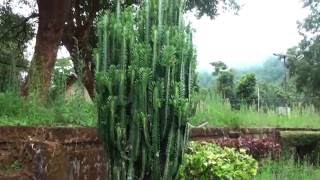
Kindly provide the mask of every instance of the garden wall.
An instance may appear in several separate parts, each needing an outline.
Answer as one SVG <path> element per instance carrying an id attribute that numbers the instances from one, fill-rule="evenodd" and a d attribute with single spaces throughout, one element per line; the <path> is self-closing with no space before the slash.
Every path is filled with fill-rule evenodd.
<path id="1" fill-rule="evenodd" d="M 77 128 L 36 128 L 14 127 L 0 127 L 0 180 L 79 180 L 101 180 L 106 176 L 105 157 L 103 148 L 98 139 L 95 129 Z"/>
<path id="2" fill-rule="evenodd" d="M 105 155 L 101 144 L 97 136 L 95 129 L 85 128 L 38 128 L 16 127 L 0 127 L 0 180 L 57 180 L 101 180 L 106 176 Z M 218 128 L 201 129 L 192 129 L 190 133 L 190 140 L 213 142 L 225 146 L 245 149 L 251 154 L 257 158 L 265 157 L 269 155 L 277 155 L 281 150 L 281 132 L 294 131 L 300 132 L 304 129 L 240 129 Z M 317 130 L 308 130 L 309 131 L 319 131 Z"/>

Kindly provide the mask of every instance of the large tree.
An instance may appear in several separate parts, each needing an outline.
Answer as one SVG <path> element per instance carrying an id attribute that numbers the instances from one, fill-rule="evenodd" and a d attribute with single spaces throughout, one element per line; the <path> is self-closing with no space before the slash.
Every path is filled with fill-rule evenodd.
<path id="1" fill-rule="evenodd" d="M 48 1 L 44 0 L 37 0 L 39 11 L 39 18 L 38 29 L 36 39 L 36 43 L 33 60 L 32 60 L 25 86 L 25 92 L 32 91 L 36 92 L 42 100 L 46 101 L 49 90 L 51 83 L 52 74 L 56 60 L 60 41 L 62 37 L 66 18 L 67 18 L 71 5 L 71 0 L 52 0 Z"/>
<path id="2" fill-rule="evenodd" d="M 219 94 L 225 98 L 230 100 L 234 99 L 234 75 L 233 70 L 228 68 L 228 67 L 225 63 L 221 61 L 219 61 L 210 63 L 215 69 L 215 70 L 212 75 L 217 77 L 217 85 L 216 89 Z"/>
<path id="3" fill-rule="evenodd" d="M 305 0 L 305 7 L 309 9 L 311 14 L 307 17 L 304 21 L 300 23 L 299 28 L 301 34 L 304 38 L 297 46 L 292 48 L 288 50 L 288 65 L 290 72 L 291 77 L 295 80 L 296 86 L 298 91 L 305 93 L 307 97 L 312 97 L 314 103 L 318 106 L 320 105 L 319 101 L 320 95 L 320 0 Z"/>
<path id="4" fill-rule="evenodd" d="M 101 11 L 101 10 L 110 9 L 114 6 L 115 1 L 111 0 L 99 1 L 101 0 L 93 0 L 88 3 L 87 0 L 80 0 L 76 1 L 74 0 L 72 4 L 71 13 L 67 21 L 65 28 L 65 32 L 62 40 L 62 44 L 66 47 L 72 56 L 72 58 L 75 68 L 75 70 L 79 77 L 81 77 L 83 82 L 91 97 L 94 97 L 94 88 L 95 84 L 94 79 L 95 64 L 93 60 L 93 49 L 96 48 L 97 40 L 95 33 L 95 26 L 94 22 L 97 16 L 97 13 Z M 217 9 L 219 1 L 216 0 L 212 1 L 213 0 L 195 1 L 191 0 L 187 2 L 186 10 L 191 10 L 196 9 L 196 13 L 199 18 L 205 14 L 213 18 L 217 15 Z M 232 0 L 227 1 L 223 0 L 222 2 L 228 7 L 236 10 L 240 7 Z M 130 0 L 125 2 L 122 6 L 128 6 L 135 3 L 136 4 L 141 2 L 138 0 Z"/>
<path id="5" fill-rule="evenodd" d="M 61 40 L 62 44 L 66 47 L 70 54 L 73 62 L 75 71 L 78 76 L 82 81 L 88 92 L 91 97 L 93 98 L 95 94 L 95 88 L 94 75 L 95 67 L 93 59 L 93 50 L 96 46 L 97 42 L 96 43 L 95 28 L 95 20 L 99 12 L 104 9 L 109 9 L 112 5 L 112 1 L 90 0 L 92 1 L 82 0 L 72 0 L 72 4 L 71 6 L 70 13 L 66 21 L 64 28 L 64 32 Z"/>
<path id="6" fill-rule="evenodd" d="M 38 10 L 39 16 L 36 46 L 32 63 L 24 90 L 25 94 L 28 94 L 29 90 L 33 89 L 38 91 L 42 98 L 46 99 L 50 85 L 53 70 L 56 59 L 58 48 L 60 45 L 64 45 L 72 56 L 72 60 L 74 64 L 75 71 L 82 80 L 90 95 L 94 98 L 94 75 L 95 67 L 93 59 L 93 50 L 96 46 L 95 23 L 96 18 L 102 10 L 109 9 L 114 6 L 114 0 L 49 0 L 37 0 L 36 3 Z M 217 14 L 218 10 L 218 4 L 221 2 L 226 7 L 230 7 L 234 9 L 239 9 L 238 5 L 232 0 L 203 0 L 199 1 L 189 0 L 186 7 L 187 10 L 196 10 L 196 14 L 200 17 L 205 14 L 209 15 L 212 19 Z M 127 0 L 121 6 L 125 6 L 141 2 L 138 0 Z M 21 3 L 26 3 L 28 4 L 34 1 L 17 0 Z M 8 0 L 9 2 L 15 0 Z"/>

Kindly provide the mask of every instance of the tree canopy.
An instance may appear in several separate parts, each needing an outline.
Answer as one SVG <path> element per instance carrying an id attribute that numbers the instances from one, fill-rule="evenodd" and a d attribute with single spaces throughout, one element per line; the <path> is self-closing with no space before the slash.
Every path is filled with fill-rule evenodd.
<path id="1" fill-rule="evenodd" d="M 247 74 L 245 74 L 245 75 L 241 77 L 240 81 L 236 89 L 236 94 L 238 99 L 242 101 L 244 101 L 244 103 L 249 105 L 253 104 L 256 99 L 255 90 L 256 92 L 256 79 L 255 74 L 251 73 Z"/>
<path id="2" fill-rule="evenodd" d="M 13 13 L 11 7 L 5 6 L 0 8 L 0 35 L 2 40 L 0 42 L 0 91 L 3 91 L 7 89 L 13 87 L 8 87 L 15 85 L 15 86 L 19 83 L 18 80 L 20 77 L 19 72 L 23 70 L 27 70 L 27 65 L 28 63 L 24 56 L 24 53 L 27 47 L 27 42 L 34 37 L 33 29 L 32 25 L 28 21 L 28 19 L 22 16 Z M 14 31 L 11 30 L 14 29 Z"/>
<path id="3" fill-rule="evenodd" d="M 320 33 L 319 35 L 320 29 L 319 30 L 320 24 L 320 0 L 305 0 L 305 8 L 310 8 L 310 13 L 308 17 L 304 21 L 300 23 L 299 27 L 300 33 L 305 37 L 297 46 L 292 48 L 288 50 L 287 54 L 288 58 L 288 69 L 289 67 L 291 77 L 295 80 L 297 90 L 304 93 L 308 96 L 313 98 L 314 102 L 318 102 L 320 97 Z"/>

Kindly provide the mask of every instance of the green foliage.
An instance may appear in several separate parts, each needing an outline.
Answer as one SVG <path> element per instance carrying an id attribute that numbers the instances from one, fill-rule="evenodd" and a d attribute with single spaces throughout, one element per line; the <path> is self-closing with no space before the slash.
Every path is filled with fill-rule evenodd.
<path id="1" fill-rule="evenodd" d="M 320 28 L 320 19 L 319 15 L 320 11 L 320 1 L 318 0 L 303 0 L 304 4 L 304 7 L 309 8 L 310 12 L 310 13 L 306 19 L 305 19 L 303 23 L 300 23 L 300 30 L 304 30 L 308 32 L 314 33 L 319 32 Z"/>
<path id="2" fill-rule="evenodd" d="M 299 103 L 303 102 L 303 95 L 299 94 L 295 89 L 294 85 L 290 83 L 289 86 L 290 87 L 288 91 L 286 93 L 283 88 L 273 84 L 267 83 L 259 83 L 257 86 L 259 87 L 260 95 L 260 106 L 264 108 L 273 108 L 288 105 L 294 105 L 294 103 Z"/>
<path id="3" fill-rule="evenodd" d="M 22 169 L 22 165 L 21 162 L 16 160 L 17 161 L 15 161 L 10 165 L 9 169 L 16 171 L 21 170 Z"/>
<path id="4" fill-rule="evenodd" d="M 57 59 L 54 70 L 53 79 L 52 85 L 49 94 L 49 101 L 55 101 L 60 98 L 61 99 L 62 97 L 62 101 L 65 97 L 65 93 L 67 88 L 72 85 L 78 83 L 81 88 L 83 86 L 77 80 L 79 79 L 75 74 L 73 71 L 73 67 L 70 59 L 66 58 L 62 58 L 64 59 Z M 77 74 L 81 75 L 80 73 Z"/>
<path id="5" fill-rule="evenodd" d="M 0 5 L 0 92 L 3 92 L 7 90 L 17 90 L 21 81 L 21 77 L 19 73 L 27 69 L 27 65 L 28 63 L 23 54 L 26 49 L 28 41 L 32 39 L 34 35 L 33 32 L 32 25 L 26 21 L 24 17 L 13 13 L 10 7 Z M 15 27 L 21 24 L 21 27 Z"/>
<path id="6" fill-rule="evenodd" d="M 23 58 L 23 53 L 27 46 L 27 44 L 26 43 L 34 37 L 33 29 L 33 25 L 27 21 L 30 20 L 20 15 L 13 13 L 12 8 L 11 6 L 4 5 L 0 5 L 0 31 L 1 47 L 12 48 L 11 50 L 16 52 L 17 53 L 13 55 Z M 4 54 L 8 55 L 8 53 L 1 53 L 3 56 Z M 4 52 L 6 50 L 0 49 Z"/>
<path id="7" fill-rule="evenodd" d="M 106 12 L 100 19 L 98 25 L 99 44 L 96 55 L 97 63 L 97 81 L 98 127 L 107 152 L 110 157 L 108 161 L 110 179 L 173 179 L 177 176 L 177 172 L 181 161 L 188 135 L 188 121 L 193 114 L 193 93 L 195 86 L 195 54 L 193 46 L 191 28 L 184 24 L 183 17 L 185 6 L 185 1 L 165 0 L 146 0 L 141 7 L 131 7 L 121 10 L 120 1 L 117 1 L 116 13 Z"/>
<path id="8" fill-rule="evenodd" d="M 238 99 L 242 100 L 248 105 L 252 105 L 256 100 L 256 93 L 255 95 L 256 89 L 256 81 L 255 74 L 250 73 L 252 74 L 247 74 L 245 75 L 241 78 L 236 90 L 236 94 Z"/>
<path id="9" fill-rule="evenodd" d="M 66 77 L 70 75 L 72 72 L 73 74 L 73 66 L 71 60 L 72 59 L 67 58 L 63 58 L 61 59 L 57 59 L 57 62 L 55 64 L 55 70 L 54 75 L 60 76 L 64 76 Z"/>
<path id="10" fill-rule="evenodd" d="M 237 104 L 234 89 L 234 72 L 232 69 L 228 69 L 227 65 L 224 63 L 220 61 L 216 62 L 211 63 L 211 65 L 215 68 L 215 72 L 214 70 L 213 75 L 216 78 L 216 82 L 213 87 L 214 87 L 214 90 L 225 99 L 229 101 L 233 108 L 237 108 Z"/>
<path id="11" fill-rule="evenodd" d="M 96 120 L 97 116 L 96 107 L 92 102 L 87 102 L 84 98 L 83 96 L 75 95 L 76 96 L 69 98 L 71 99 L 57 99 L 50 105 L 47 108 L 52 110 L 54 114 L 52 122 L 48 124 L 51 125 L 57 125 L 74 126 L 95 127 L 96 125 Z"/>
<path id="12" fill-rule="evenodd" d="M 289 49 L 287 53 L 288 57 L 288 69 L 289 67 L 291 77 L 294 78 L 296 85 L 298 91 L 302 92 L 310 97 L 313 97 L 313 104 L 320 108 L 319 97 L 320 99 L 320 57 L 320 37 L 319 33 L 320 21 L 319 15 L 320 9 L 320 4 L 319 0 L 305 0 L 304 2 L 306 7 L 309 9 L 310 13 L 308 17 L 304 21 L 300 23 L 299 29 L 304 38 L 296 47 Z"/>
<path id="13" fill-rule="evenodd" d="M 190 142 L 190 143 L 186 152 L 185 159 L 183 165 L 180 170 L 180 179 L 185 180 L 192 180 L 196 179 L 203 180 L 213 179 L 220 180 L 228 179 L 241 180 L 248 180 L 255 176 L 257 172 L 258 168 L 258 162 L 250 156 L 246 154 L 244 150 L 240 150 L 240 153 L 234 149 L 226 148 L 222 148 L 217 145 L 208 143 L 202 143 Z"/>
<path id="14" fill-rule="evenodd" d="M 315 40 L 312 44 L 304 49 L 302 47 L 289 49 L 288 53 L 291 57 L 288 64 L 291 76 L 294 78 L 296 85 L 298 91 L 308 95 L 315 98 L 313 103 L 318 107 L 320 107 L 319 101 L 320 95 L 320 62 L 319 58 L 320 56 L 319 52 L 320 48 L 320 40 Z M 302 54 L 303 54 L 304 58 L 303 59 L 295 58 Z"/>
<path id="15" fill-rule="evenodd" d="M 269 108 L 273 108 L 279 106 L 283 106 L 288 103 L 289 107 L 295 103 L 311 104 L 309 98 L 305 97 L 303 93 L 298 92 L 295 87 L 295 83 L 291 78 L 287 82 L 288 89 L 285 91 L 283 87 L 281 86 L 284 80 L 285 68 L 282 62 L 278 59 L 273 57 L 268 59 L 262 64 L 244 68 L 235 69 L 232 71 L 234 75 L 234 81 L 241 84 L 241 78 L 248 74 L 254 74 L 256 81 L 256 85 L 259 89 L 260 93 L 260 106 Z M 230 98 L 230 102 L 233 108 L 239 109 L 239 105 L 244 103 L 250 104 L 255 101 L 257 104 L 257 92 L 255 92 L 253 96 L 245 98 L 241 97 L 243 95 L 235 95 Z M 215 71 L 214 75 L 218 75 L 221 74 L 220 71 L 224 71 L 225 67 L 223 62 L 217 62 L 211 64 L 215 67 Z M 208 87 L 209 85 L 203 83 L 209 82 L 212 83 L 212 81 L 204 81 L 207 79 L 204 73 L 200 73 L 201 87 Z M 218 84 L 215 78 L 213 83 Z M 251 92 L 255 91 L 252 88 Z"/>
<path id="16" fill-rule="evenodd" d="M 317 142 L 320 142 L 320 132 L 301 131 L 296 131 L 292 132 L 286 131 L 284 131 L 280 133 L 281 139 L 283 139 L 283 141 L 284 145 L 293 146 L 303 146 L 313 144 L 317 144 Z"/>

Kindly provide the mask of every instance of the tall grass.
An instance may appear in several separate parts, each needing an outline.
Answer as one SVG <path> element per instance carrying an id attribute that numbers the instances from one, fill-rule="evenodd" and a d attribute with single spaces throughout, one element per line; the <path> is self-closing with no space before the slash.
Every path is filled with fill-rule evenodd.
<path id="1" fill-rule="evenodd" d="M 78 97 L 76 96 L 70 99 L 58 99 L 47 104 L 42 104 L 38 102 L 35 98 L 31 97 L 26 99 L 14 92 L 7 92 L 5 93 L 0 93 L 0 125 L 5 126 L 17 126 L 15 125 L 24 126 L 90 126 L 95 126 L 96 122 L 96 109 L 94 104 L 86 102 L 83 97 Z"/>
<path id="2" fill-rule="evenodd" d="M 264 162 L 262 162 L 260 169 L 257 175 L 254 179 L 255 180 L 319 180 L 320 178 L 320 168 L 312 165 L 306 162 L 301 162 L 299 163 L 295 162 L 293 158 L 288 158 L 290 159 L 284 159 L 273 161 L 269 160 Z"/>
<path id="3" fill-rule="evenodd" d="M 82 91 L 78 92 L 71 96 L 66 97 L 67 81 L 71 73 L 72 65 L 68 59 L 60 59 L 55 66 L 55 71 L 53 76 L 52 83 L 48 97 L 48 101 L 45 103 L 41 102 L 34 96 L 32 94 L 26 98 L 20 96 L 20 85 L 22 84 L 20 72 L 16 72 L 15 68 L 7 70 L 15 76 L 9 76 L 7 81 L 0 80 L 1 85 L 5 88 L 0 89 L 0 126 L 17 126 L 15 125 L 25 126 L 95 126 L 97 118 L 95 104 L 86 101 Z M 81 88 L 82 86 L 78 79 L 75 83 L 79 84 Z"/>
<path id="4" fill-rule="evenodd" d="M 230 103 L 224 100 L 219 96 L 212 93 L 202 93 L 199 97 L 199 102 L 196 115 L 191 122 L 195 125 L 197 125 L 207 121 L 210 126 L 219 127 L 239 127 L 266 128 L 270 127 L 289 128 L 320 128 L 320 116 L 318 112 L 311 106 L 307 107 L 293 107 L 291 111 L 290 116 L 279 115 L 275 109 L 264 109 L 264 111 L 258 112 L 256 107 L 250 107 L 242 105 L 240 110 L 233 110 L 230 105 Z"/>

